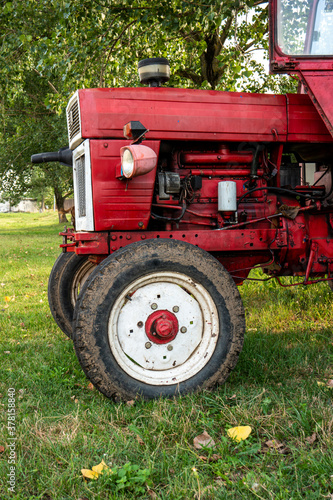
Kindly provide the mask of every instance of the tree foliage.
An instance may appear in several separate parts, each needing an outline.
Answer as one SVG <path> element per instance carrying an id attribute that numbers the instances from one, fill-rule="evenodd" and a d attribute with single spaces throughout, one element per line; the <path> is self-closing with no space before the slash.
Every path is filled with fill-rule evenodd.
<path id="1" fill-rule="evenodd" d="M 0 95 L 1 117 L 0 142 L 0 172 L 12 172 L 33 182 L 32 169 L 39 169 L 46 185 L 52 185 L 55 191 L 63 193 L 69 170 L 54 164 L 41 167 L 32 167 L 29 160 L 32 153 L 58 149 L 67 143 L 64 110 L 69 97 L 77 88 L 132 86 L 138 86 L 137 64 L 139 60 L 148 57 L 167 57 L 171 64 L 171 86 L 225 90 L 265 91 L 290 90 L 293 86 L 288 79 L 276 79 L 264 74 L 262 64 L 252 59 L 253 52 L 260 48 L 267 48 L 267 2 L 260 0 L 162 0 L 155 2 L 144 0 L 41 0 L 13 0 L 5 3 L 0 15 Z M 26 180 L 22 185 L 21 193 L 30 185 Z"/>

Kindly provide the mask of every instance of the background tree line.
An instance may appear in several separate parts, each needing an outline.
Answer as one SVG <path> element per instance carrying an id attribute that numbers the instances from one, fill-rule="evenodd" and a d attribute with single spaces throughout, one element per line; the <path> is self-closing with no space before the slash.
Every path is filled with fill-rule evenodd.
<path id="1" fill-rule="evenodd" d="M 254 51 L 268 48 L 268 3 L 261 0 L 161 0 L 157 3 L 146 0 L 54 0 L 13 0 L 5 3 L 0 13 L 0 114 L 1 118 L 0 139 L 0 171 L 3 194 L 14 203 L 23 195 L 35 196 L 39 201 L 52 192 L 56 198 L 58 208 L 63 208 L 64 198 L 72 192 L 72 169 L 54 163 L 35 165 L 30 164 L 30 155 L 37 152 L 57 150 L 68 143 L 65 114 L 66 105 L 71 94 L 78 88 L 101 87 L 138 86 L 137 64 L 139 60 L 148 57 L 167 57 L 172 65 L 169 86 L 221 90 L 259 92 L 294 92 L 295 88 L 293 80 L 283 77 L 278 78 L 266 75 L 262 64 L 253 58 Z"/>

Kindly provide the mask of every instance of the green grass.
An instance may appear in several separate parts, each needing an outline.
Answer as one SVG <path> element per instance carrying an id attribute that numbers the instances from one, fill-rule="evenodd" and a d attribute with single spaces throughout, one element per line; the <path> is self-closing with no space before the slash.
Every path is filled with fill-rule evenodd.
<path id="1" fill-rule="evenodd" d="M 240 288 L 247 313 L 247 330 L 244 348 L 237 366 L 225 385 L 212 391 L 171 400 L 137 401 L 132 405 L 110 401 L 95 390 L 91 390 L 75 356 L 72 344 L 56 326 L 49 311 L 47 300 L 47 279 L 54 261 L 59 252 L 59 225 L 53 212 L 41 214 L 0 214 L 0 394 L 1 414 L 0 443 L 5 449 L 0 455 L 0 498 L 22 500 L 35 499 L 52 500 L 138 498 L 177 499 L 315 499 L 330 498 L 333 491 L 332 400 L 333 390 L 325 386 L 327 379 L 333 379 L 333 347 L 332 343 L 333 295 L 326 284 L 282 289 L 275 282 L 258 283 L 250 282 Z M 9 438 L 6 426 L 7 392 L 11 386 L 16 389 L 16 494 L 7 491 Z M 121 474 L 126 474 L 127 463 L 138 466 L 140 471 L 128 473 L 124 490 L 116 491 L 116 482 L 105 474 L 94 481 L 84 482 L 80 470 L 100 463 L 102 459 Z M 250 425 L 253 431 L 247 440 L 238 444 L 227 437 L 226 429 L 239 425 Z M 192 439 L 205 430 L 212 436 L 216 443 L 216 449 L 195 450 Z M 284 444 L 278 448 L 270 448 L 264 444 L 273 438 Z M 306 439 L 315 433 L 317 437 L 312 444 Z M 140 480 L 148 485 L 140 492 Z"/>

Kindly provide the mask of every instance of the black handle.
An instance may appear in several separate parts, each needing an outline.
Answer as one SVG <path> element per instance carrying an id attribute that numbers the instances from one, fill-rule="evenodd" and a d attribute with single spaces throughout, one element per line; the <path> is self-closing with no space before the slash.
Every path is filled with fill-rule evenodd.
<path id="1" fill-rule="evenodd" d="M 57 162 L 59 162 L 68 166 L 72 166 L 72 150 L 66 147 L 61 149 L 57 152 L 47 152 L 35 154 L 31 156 L 31 162 L 34 163 Z"/>

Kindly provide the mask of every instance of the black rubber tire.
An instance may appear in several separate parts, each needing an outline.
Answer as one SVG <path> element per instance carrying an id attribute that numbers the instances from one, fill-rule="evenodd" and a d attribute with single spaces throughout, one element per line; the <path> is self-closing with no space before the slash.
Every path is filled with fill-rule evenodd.
<path id="1" fill-rule="evenodd" d="M 73 332 L 74 347 L 79 361 L 87 376 L 97 389 L 107 397 L 128 400 L 140 396 L 146 399 L 175 396 L 213 387 L 218 383 L 223 383 L 235 366 L 242 348 L 245 328 L 244 310 L 238 290 L 232 278 L 220 263 L 208 253 L 199 248 L 184 242 L 161 239 L 135 243 L 119 250 L 104 260 L 93 272 L 81 292 L 74 311 Z M 137 380 L 124 371 L 116 360 L 110 347 L 108 335 L 108 321 L 115 302 L 129 285 L 142 277 L 164 271 L 182 274 L 203 287 L 215 304 L 218 316 L 218 338 L 210 359 L 200 370 L 188 379 L 171 385 L 153 385 Z"/>
<path id="2" fill-rule="evenodd" d="M 72 252 L 67 252 L 59 255 L 53 267 L 49 278 L 48 287 L 48 299 L 51 312 L 55 321 L 61 330 L 70 338 L 72 338 L 72 324 L 75 302 L 72 297 L 73 282 L 82 269 L 88 267 L 87 277 L 95 266 L 88 261 L 88 256 L 79 256 Z"/>

